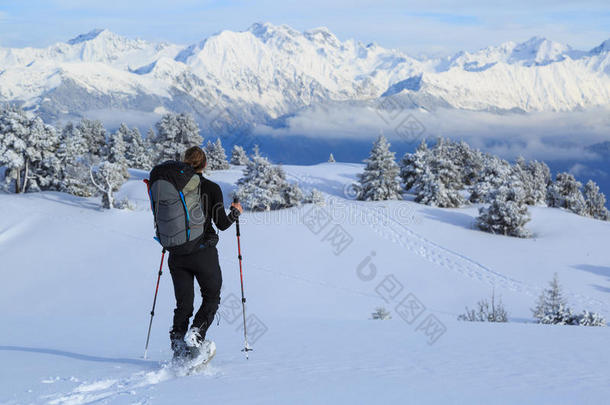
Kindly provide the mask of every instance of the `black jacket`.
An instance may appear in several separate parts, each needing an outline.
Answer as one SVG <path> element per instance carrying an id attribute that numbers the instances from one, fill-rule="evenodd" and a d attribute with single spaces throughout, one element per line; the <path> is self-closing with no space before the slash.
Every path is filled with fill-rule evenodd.
<path id="1" fill-rule="evenodd" d="M 206 216 L 206 221 L 204 225 L 204 240 L 218 239 L 217 233 L 212 225 L 212 220 L 219 230 L 223 231 L 229 228 L 235 221 L 239 215 L 239 211 L 232 207 L 228 216 L 224 208 L 224 203 L 222 191 L 219 185 L 206 178 L 199 174 L 201 181 L 201 192 L 204 212 Z"/>

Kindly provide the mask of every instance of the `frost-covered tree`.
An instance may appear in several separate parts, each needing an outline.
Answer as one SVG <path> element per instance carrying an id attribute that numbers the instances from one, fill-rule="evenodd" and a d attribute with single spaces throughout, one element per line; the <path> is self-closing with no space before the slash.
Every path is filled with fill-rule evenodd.
<path id="1" fill-rule="evenodd" d="M 545 324 L 571 325 L 584 326 L 607 326 L 604 317 L 600 314 L 585 310 L 580 313 L 574 313 L 567 303 L 558 280 L 556 273 L 553 279 L 550 283 L 548 288 L 543 291 L 539 297 L 536 307 L 532 311 L 534 317 L 538 323 Z"/>
<path id="2" fill-rule="evenodd" d="M 471 203 L 483 203 L 491 201 L 499 187 L 511 183 L 510 177 L 512 173 L 512 171 L 510 163 L 495 156 L 487 155 L 483 155 L 482 159 L 483 165 L 482 169 L 475 184 L 471 188 L 471 193 L 469 199 Z"/>
<path id="3" fill-rule="evenodd" d="M 417 191 L 415 199 L 415 202 L 441 208 L 453 208 L 461 206 L 465 201 L 458 190 L 447 188 L 436 173 L 431 168 L 426 167 L 423 174 L 418 182 Z"/>
<path id="4" fill-rule="evenodd" d="M 28 145 L 26 149 L 26 163 L 24 173 L 24 179 L 29 181 L 27 184 L 27 191 L 55 190 L 59 188 L 59 183 L 57 178 L 57 174 L 60 170 L 59 160 L 56 155 L 59 143 L 59 136 L 55 127 L 45 124 L 40 117 L 34 117 L 30 122 Z M 26 190 L 26 185 L 24 184 L 23 190 Z"/>
<path id="5" fill-rule="evenodd" d="M 559 283 L 557 274 L 555 273 L 553 278 L 549 285 L 549 287 L 544 290 L 539 297 L 536 307 L 532 310 L 534 318 L 541 322 L 544 318 L 555 317 L 563 312 L 567 305 L 562 289 Z"/>
<path id="6" fill-rule="evenodd" d="M 586 209 L 585 211 L 587 215 L 593 218 L 608 221 L 610 218 L 610 214 L 607 208 L 605 207 L 606 201 L 605 195 L 601 193 L 599 188 L 595 182 L 590 179 L 584 187 L 585 203 Z"/>
<path id="7" fill-rule="evenodd" d="M 95 120 L 82 119 L 77 125 L 77 127 L 84 139 L 89 153 L 95 158 L 102 158 L 106 157 L 108 152 L 107 147 L 107 133 L 101 121 Z"/>
<path id="8" fill-rule="evenodd" d="M 395 154 L 389 150 L 390 145 L 384 136 L 380 135 L 374 143 L 369 157 L 365 162 L 367 163 L 363 173 L 358 175 L 361 189 L 358 199 L 368 201 L 393 200 L 402 199 L 400 192 L 400 184 L 398 178 L 399 172 L 399 168 L 395 161 Z"/>
<path id="9" fill-rule="evenodd" d="M 94 190 L 89 180 L 89 168 L 92 162 L 95 157 L 90 150 L 89 139 L 84 136 L 80 125 L 75 126 L 69 122 L 63 129 L 60 136 L 59 148 L 57 154 L 61 168 L 58 177 L 60 184 L 59 190 L 78 196 L 89 197 L 93 195 Z"/>
<path id="10" fill-rule="evenodd" d="M 169 113 L 164 115 L 156 125 L 157 135 L 154 142 L 157 153 L 155 163 L 159 163 L 166 160 L 179 160 L 183 152 L 188 148 L 192 146 L 199 146 L 203 143 L 203 139 L 199 133 L 199 127 L 190 114 L 173 114 Z"/>
<path id="11" fill-rule="evenodd" d="M 236 194 L 244 208 L 254 211 L 266 211 L 299 205 L 304 196 L 298 186 L 287 182 L 285 174 L 281 167 L 273 167 L 267 159 L 261 156 L 253 156 L 244 171 L 244 176 L 238 180 L 238 187 Z"/>
<path id="12" fill-rule="evenodd" d="M 544 162 L 532 161 L 527 164 L 527 170 L 530 174 L 531 183 L 527 187 L 527 198 L 526 203 L 529 205 L 537 205 L 546 204 L 547 198 L 547 190 L 551 180 L 551 173 L 549 167 Z"/>
<path id="13" fill-rule="evenodd" d="M 0 166 L 6 167 L 4 182 L 5 189 L 18 193 L 56 188 L 54 178 L 55 172 L 59 169 L 56 154 L 59 140 L 55 128 L 43 123 L 40 118 L 30 116 L 17 106 L 5 106 L 0 111 Z"/>
<path id="14" fill-rule="evenodd" d="M 219 137 L 213 145 L 209 140 L 205 149 L 207 161 L 207 168 L 211 170 L 225 170 L 231 168 L 227 160 L 226 154 Z"/>
<path id="15" fill-rule="evenodd" d="M 421 177 L 423 176 L 427 163 L 429 152 L 426 142 L 423 140 L 414 153 L 406 153 L 403 157 L 400 164 L 400 176 L 405 187 L 405 191 L 409 191 L 417 184 L 421 184 Z"/>
<path id="16" fill-rule="evenodd" d="M 129 131 L 126 140 L 126 150 L 125 155 L 128 166 L 132 168 L 139 169 L 148 170 L 152 169 L 152 163 L 153 157 L 151 153 L 151 149 L 146 140 L 142 136 L 140 132 L 136 127 L 133 130 Z"/>
<path id="17" fill-rule="evenodd" d="M 325 203 L 325 200 L 323 194 L 318 190 L 314 188 L 305 196 L 304 200 L 303 198 L 303 203 L 307 204 L 311 203 L 312 204 L 321 205 Z"/>
<path id="18" fill-rule="evenodd" d="M 479 229 L 490 233 L 525 238 L 531 235 L 529 231 L 525 229 L 525 225 L 531 220 L 527 206 L 524 201 L 525 194 L 522 188 L 518 186 L 509 188 L 508 186 L 502 186 L 494 194 L 493 199 L 488 207 L 481 207 L 479 210 L 479 216 L 476 220 L 476 224 Z"/>
<path id="19" fill-rule="evenodd" d="M 458 320 L 476 322 L 508 322 L 508 314 L 504 307 L 501 299 L 496 300 L 494 291 L 492 290 L 491 303 L 485 298 L 477 303 L 477 309 L 470 310 L 466 306 L 466 313 L 458 316 Z"/>
<path id="20" fill-rule="evenodd" d="M 115 207 L 114 193 L 119 190 L 121 186 L 125 183 L 128 177 L 125 176 L 125 168 L 119 164 L 106 161 L 104 161 L 94 170 L 92 166 L 89 172 L 91 182 L 99 191 L 102 195 L 102 207 L 108 209 Z"/>
<path id="21" fill-rule="evenodd" d="M 111 163 L 116 163 L 124 167 L 128 167 L 128 161 L 126 156 L 127 148 L 127 141 L 131 136 L 130 132 L 131 132 L 125 123 L 122 123 L 117 131 L 110 136 L 108 148 L 108 161 Z"/>
<path id="22" fill-rule="evenodd" d="M 371 313 L 371 319 L 376 320 L 387 320 L 392 319 L 390 312 L 388 311 L 383 307 L 377 307 L 374 312 Z"/>
<path id="23" fill-rule="evenodd" d="M 328 161 L 328 163 L 335 163 L 336 161 L 332 153 L 330 153 Z"/>
<path id="24" fill-rule="evenodd" d="M 579 215 L 583 215 L 586 211 L 586 203 L 581 191 L 581 183 L 575 180 L 574 175 L 567 173 L 558 173 L 554 182 L 549 185 L 547 196 L 547 202 L 550 207 L 564 208 L 573 212 Z"/>
<path id="25" fill-rule="evenodd" d="M 243 147 L 242 147 L 238 145 L 234 145 L 231 152 L 231 159 L 230 163 L 234 165 L 247 165 L 249 161 L 249 159 Z"/>

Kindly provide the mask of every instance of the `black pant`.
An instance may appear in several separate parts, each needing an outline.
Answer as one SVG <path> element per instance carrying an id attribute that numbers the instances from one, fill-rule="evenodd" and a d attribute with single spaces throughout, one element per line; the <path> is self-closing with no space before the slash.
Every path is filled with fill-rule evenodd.
<path id="1" fill-rule="evenodd" d="M 188 255 L 174 255 L 170 254 L 168 262 L 173 282 L 176 301 L 176 307 L 174 311 L 173 326 L 170 336 L 172 338 L 184 336 L 188 328 L 189 318 L 193 315 L 194 289 L 194 278 L 196 278 L 202 295 L 202 304 L 195 316 L 192 327 L 199 327 L 203 338 L 208 328 L 212 323 L 220 302 L 220 293 L 222 282 L 222 276 L 216 247 L 206 247 Z"/>

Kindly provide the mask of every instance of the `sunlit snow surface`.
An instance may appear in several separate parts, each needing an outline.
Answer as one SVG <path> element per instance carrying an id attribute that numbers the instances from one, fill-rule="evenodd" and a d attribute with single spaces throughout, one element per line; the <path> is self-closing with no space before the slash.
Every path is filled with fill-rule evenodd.
<path id="1" fill-rule="evenodd" d="M 169 270 L 164 266 L 147 361 L 142 358 L 161 250 L 152 237 L 152 220 L 142 179 L 145 173 L 132 170 L 132 178 L 118 194 L 137 203 L 137 210 L 100 211 L 98 201 L 49 192 L 19 196 L 0 194 L 0 326 L 0 404 L 48 403 L 53 404 L 114 403 L 122 404 L 269 403 L 466 403 L 605 404 L 610 394 L 610 329 L 531 324 L 531 306 L 556 271 L 573 308 L 599 311 L 610 318 L 610 254 L 607 248 L 610 224 L 581 217 L 557 209 L 531 208 L 533 220 L 527 225 L 536 237 L 525 240 L 487 234 L 472 228 L 478 208 L 440 209 L 419 205 L 409 200 L 378 203 L 356 202 L 344 196 L 362 165 L 336 163 L 311 166 L 284 166 L 290 181 L 299 181 L 304 188 L 318 187 L 326 197 L 325 207 L 306 206 L 269 213 L 246 213 L 241 217 L 242 247 L 250 342 L 254 349 L 245 360 L 240 308 L 231 306 L 240 295 L 238 262 L 234 227 L 223 233 L 218 246 L 224 282 L 220 324 L 213 324 L 207 337 L 216 341 L 217 355 L 200 374 L 188 376 L 170 364 L 169 332 L 174 302 Z M 457 316 L 492 293 L 502 298 L 512 321 L 507 324 L 458 323 Z M 210 177 L 221 185 L 228 205 L 240 168 L 213 173 Z M 400 310 L 407 297 L 422 305 L 417 318 Z M 381 305 L 393 315 L 388 321 L 371 321 L 371 312 Z M 423 324 L 426 319 L 436 320 L 445 333 L 429 334 Z M 336 247 L 332 242 L 339 229 L 349 237 L 349 245 Z M 310 220 L 314 210 L 323 210 L 324 221 L 313 226 Z"/>

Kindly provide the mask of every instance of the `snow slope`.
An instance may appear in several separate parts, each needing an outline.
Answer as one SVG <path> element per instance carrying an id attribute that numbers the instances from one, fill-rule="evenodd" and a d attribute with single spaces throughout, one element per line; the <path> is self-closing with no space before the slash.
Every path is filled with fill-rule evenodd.
<path id="1" fill-rule="evenodd" d="M 174 301 L 167 266 L 163 273 L 148 360 L 141 359 L 161 250 L 152 239 L 152 221 L 140 171 L 132 171 L 132 178 L 119 193 L 137 203 L 136 211 L 99 211 L 98 201 L 49 192 L 19 196 L 0 194 L 0 252 L 2 256 L 0 298 L 0 404 L 46 403 L 55 404 L 112 403 L 392 403 L 496 403 L 568 404 L 605 403 L 610 393 L 608 328 L 551 327 L 532 324 L 530 310 L 537 295 L 556 271 L 573 307 L 597 310 L 610 317 L 609 223 L 591 220 L 554 209 L 534 208 L 529 226 L 536 238 L 523 240 L 485 234 L 472 228 L 476 207 L 448 210 L 418 205 L 410 201 L 363 203 L 344 198 L 361 165 L 336 163 L 311 166 L 285 166 L 289 180 L 320 189 L 328 199 L 324 208 L 308 206 L 268 213 L 247 213 L 241 216 L 247 310 L 263 324 L 250 324 L 254 350 L 247 362 L 240 351 L 243 339 L 229 303 L 240 294 L 234 228 L 222 234 L 219 249 L 224 282 L 221 324 L 212 326 L 208 335 L 217 342 L 218 354 L 203 374 L 184 377 L 164 363 L 170 356 L 168 333 Z M 506 324 L 476 324 L 455 321 L 457 316 L 493 290 L 502 297 L 513 322 Z M 395 306 L 406 297 L 416 297 L 425 308 L 418 318 L 404 320 Z M 241 171 L 237 167 L 210 175 L 223 188 L 226 203 Z M 327 236 L 339 225 L 352 241 L 339 253 Z M 447 331 L 427 336 L 420 323 L 433 315 Z M 380 304 L 392 312 L 393 320 L 370 321 L 370 313 Z M 320 229 L 309 221 L 313 210 L 323 210 L 326 226 Z M 395 296 L 387 295 L 390 280 L 403 287 Z"/>
<path id="2" fill-rule="evenodd" d="M 486 48 L 474 53 L 464 52 L 442 59 L 418 60 L 397 50 L 386 49 L 374 43 L 365 44 L 351 40 L 341 41 L 325 27 L 299 32 L 288 26 L 256 23 L 243 32 L 223 31 L 189 46 L 129 39 L 108 31 L 97 29 L 68 41 L 42 49 L 26 48 L 22 49 L 0 48 L 0 101 L 16 101 L 36 110 L 48 120 L 86 115 L 99 110 L 131 110 L 149 113 L 162 110 L 189 111 L 195 114 L 205 131 L 222 134 L 258 124 L 272 124 L 276 119 L 292 115 L 307 107 L 337 103 L 376 103 L 387 96 L 400 95 L 408 107 L 430 109 L 441 107 L 491 111 L 570 111 L 599 106 L 607 106 L 610 99 L 610 53 L 606 41 L 590 51 L 577 51 L 566 45 L 536 37 L 519 44 L 512 42 Z"/>

